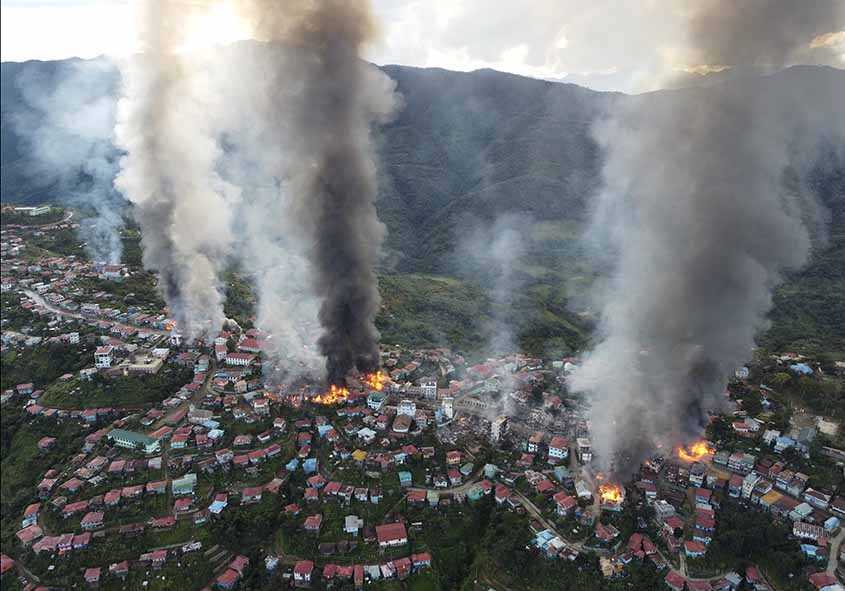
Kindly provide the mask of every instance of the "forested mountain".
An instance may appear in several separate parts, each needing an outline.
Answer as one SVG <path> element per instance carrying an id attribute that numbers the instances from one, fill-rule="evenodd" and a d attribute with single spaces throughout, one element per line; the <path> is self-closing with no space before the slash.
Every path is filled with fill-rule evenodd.
<path id="1" fill-rule="evenodd" d="M 389 230 L 382 273 L 382 292 L 387 305 L 379 323 L 387 338 L 426 342 L 448 342 L 472 349 L 489 340 L 489 319 L 503 315 L 523 346 L 538 352 L 570 350 L 584 344 L 592 324 L 582 299 L 597 270 L 585 254 L 581 235 L 601 179 L 601 153 L 591 136 L 591 126 L 613 101 L 635 100 L 627 95 L 591 91 L 580 86 L 543 81 L 487 70 L 466 73 L 388 65 L 382 69 L 395 81 L 404 103 L 394 120 L 377 132 L 380 161 L 379 213 Z M 2 63 L 2 201 L 57 202 L 78 183 L 91 181 L 76 169 L 57 174 L 35 164 L 27 125 L 45 106 L 38 97 L 72 74 L 85 91 L 46 107 L 70 110 L 60 116 L 73 116 L 74 100 L 88 100 L 99 93 L 112 101 L 119 82 L 117 70 L 103 60 Z M 761 340 L 772 347 L 845 351 L 845 172 L 841 161 L 821 165 L 809 184 L 830 211 L 827 241 L 819 243 L 810 266 L 794 275 L 777 294 L 773 328 Z M 756 85 L 755 92 L 770 93 L 799 85 L 817 89 L 818 103 L 806 107 L 824 117 L 827 95 L 845 96 L 845 72 L 833 68 L 795 67 L 771 76 L 756 76 L 724 83 Z M 496 278 L 473 257 L 466 244 L 471 235 L 494 239 L 503 227 L 521 236 L 519 256 L 514 257 L 507 302 L 490 295 Z M 669 92 L 701 92 L 692 88 L 641 95 L 637 100 L 659 100 Z"/>

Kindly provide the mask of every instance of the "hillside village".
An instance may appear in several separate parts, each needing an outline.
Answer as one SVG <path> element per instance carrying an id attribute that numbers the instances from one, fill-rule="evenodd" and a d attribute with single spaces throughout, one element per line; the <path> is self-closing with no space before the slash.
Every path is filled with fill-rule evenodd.
<path id="1" fill-rule="evenodd" d="M 768 353 L 740 368 L 725 394 L 732 410 L 711 420 L 705 439 L 688 449 L 662 450 L 644 463 L 631 483 L 607 483 L 594 466 L 587 401 L 567 388 L 579 358 L 541 359 L 518 355 L 483 360 L 445 347 L 420 349 L 384 343 L 381 353 L 382 379 L 350 376 L 349 393 L 332 404 L 318 404 L 324 385 L 301 380 L 281 387 L 264 376 L 262 352 L 269 336 L 257 328 L 228 327 L 209 342 L 186 343 L 164 308 L 126 291 L 142 271 L 130 265 L 106 265 L 46 249 L 51 234 L 75 229 L 71 218 L 44 225 L 4 224 L 0 238 L 2 277 L 3 428 L 17 431 L 3 446 L 2 588 L 296 588 L 449 589 L 464 540 L 449 540 L 444 523 L 471 534 L 475 519 L 504 528 L 515 538 L 500 556 L 521 556 L 540 573 L 584 577 L 584 589 L 622 589 L 629 581 L 644 580 L 675 591 L 795 589 L 841 590 L 845 572 L 845 449 L 839 417 L 815 413 L 784 394 L 792 383 L 843 381 L 845 366 L 788 352 Z M 514 562 L 476 575 L 473 589 L 540 589 L 527 567 Z M 731 558 L 732 544 L 744 544 L 751 559 Z"/>

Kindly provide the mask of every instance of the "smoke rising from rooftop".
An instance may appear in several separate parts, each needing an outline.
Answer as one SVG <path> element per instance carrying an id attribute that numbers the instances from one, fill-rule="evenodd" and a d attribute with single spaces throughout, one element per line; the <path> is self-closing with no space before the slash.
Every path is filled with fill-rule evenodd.
<path id="1" fill-rule="evenodd" d="M 692 91 L 682 90 L 644 100 L 636 96 L 619 101 L 594 133 L 605 152 L 604 184 L 594 216 L 593 236 L 600 234 L 614 254 L 615 271 L 608 287 L 596 296 L 601 312 L 602 337 L 573 378 L 573 388 L 591 393 L 593 444 L 604 469 L 634 470 L 655 444 L 686 443 L 702 434 L 709 410 L 719 409 L 727 381 L 734 368 L 750 357 L 756 333 L 765 326 L 774 288 L 784 270 L 801 266 L 808 258 L 818 209 L 813 195 L 802 181 L 820 143 L 842 146 L 844 114 L 840 96 L 830 88 L 814 89 L 798 84 L 790 94 L 775 94 L 764 78 Z M 798 59 L 817 35 L 843 28 L 845 5 L 837 0 L 805 2 L 711 0 L 695 4 L 689 22 L 690 51 L 702 65 L 737 67 L 751 65 L 777 69 Z M 805 106 L 810 95 L 816 100 L 829 100 L 835 112 L 842 113 L 838 121 L 817 121 Z"/>
<path id="2" fill-rule="evenodd" d="M 375 267 L 386 228 L 377 219 L 375 204 L 377 181 L 370 130 L 371 123 L 388 118 L 394 108 L 393 84 L 387 77 L 361 60 L 361 51 L 374 34 L 375 27 L 368 3 L 345 0 L 298 0 L 281 3 L 270 0 L 248 0 L 243 3 L 245 18 L 252 24 L 259 40 L 280 42 L 293 52 L 293 59 L 280 59 L 276 65 L 284 72 L 277 77 L 286 88 L 273 108 L 275 117 L 284 121 L 278 142 L 295 142 L 276 176 L 283 181 L 291 200 L 289 214 L 295 222 L 311 271 L 313 294 L 320 300 L 319 319 L 322 331 L 317 343 L 326 360 L 327 379 L 332 383 L 343 383 L 348 370 L 372 371 L 379 365 L 378 334 L 374 322 L 380 303 Z"/>
<path id="3" fill-rule="evenodd" d="M 134 214 L 142 229 L 143 265 L 159 274 L 159 287 L 181 332 L 190 338 L 217 331 L 224 320 L 219 275 L 230 239 L 230 202 L 237 200 L 237 192 L 220 178 L 215 169 L 220 151 L 206 115 L 206 90 L 192 72 L 190 57 L 176 53 L 183 36 L 187 19 L 207 5 L 202 2 L 181 2 L 174 0 L 148 0 L 142 5 L 141 51 L 124 66 L 122 95 L 118 104 L 117 145 L 127 153 L 121 160 L 121 170 L 114 183 L 134 205 Z"/>

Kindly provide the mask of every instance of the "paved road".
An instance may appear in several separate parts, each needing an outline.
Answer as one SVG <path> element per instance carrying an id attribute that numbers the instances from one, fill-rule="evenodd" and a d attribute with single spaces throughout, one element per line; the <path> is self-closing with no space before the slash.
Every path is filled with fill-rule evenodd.
<path id="1" fill-rule="evenodd" d="M 53 313 L 62 316 L 84 320 L 90 320 L 95 319 L 54 305 L 49 303 L 40 295 L 35 292 L 28 290 L 23 290 L 23 293 L 37 304 L 43 307 Z M 116 322 L 106 319 L 98 319 L 107 321 L 118 327 L 130 329 L 136 329 L 140 331 L 152 333 L 165 336 L 169 336 L 171 332 L 163 330 L 155 329 L 148 327 L 142 327 Z"/>
<path id="2" fill-rule="evenodd" d="M 73 211 L 69 211 L 61 220 L 39 224 L 16 224 L 24 228 L 47 228 L 60 225 L 69 222 L 74 215 Z"/>

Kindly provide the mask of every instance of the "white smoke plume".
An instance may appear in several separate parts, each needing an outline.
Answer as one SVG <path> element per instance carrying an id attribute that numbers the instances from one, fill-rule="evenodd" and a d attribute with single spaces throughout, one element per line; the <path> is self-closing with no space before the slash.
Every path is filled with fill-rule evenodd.
<path id="1" fill-rule="evenodd" d="M 479 343 L 479 347 L 487 357 L 503 360 L 515 358 L 521 349 L 517 333 L 522 313 L 514 303 L 525 283 L 525 275 L 519 272 L 518 261 L 525 255 L 529 245 L 532 222 L 526 216 L 515 214 L 503 214 L 491 222 L 465 220 L 459 225 L 462 233 L 458 238 L 455 261 L 461 275 L 480 284 L 485 289 L 490 301 L 490 318 L 481 328 L 486 337 L 486 343 Z M 509 395 L 516 389 L 516 383 L 509 363 L 503 363 L 498 375 L 500 392 L 503 396 L 495 407 L 490 409 L 490 420 L 501 414 L 512 415 L 517 412 Z"/>
<path id="2" fill-rule="evenodd" d="M 720 407 L 728 377 L 735 367 L 750 357 L 756 333 L 765 326 L 774 288 L 784 270 L 801 266 L 809 256 L 816 204 L 811 192 L 784 179 L 806 175 L 819 145 L 843 146 L 845 113 L 842 89 L 795 84 L 789 92 L 777 92 L 768 79 L 761 78 L 651 96 L 620 99 L 607 119 L 597 126 L 596 136 L 605 153 L 604 189 L 599 198 L 592 231 L 604 234 L 616 261 L 612 280 L 597 302 L 601 310 L 601 339 L 572 379 L 574 388 L 592 394 L 593 443 L 602 469 L 617 473 L 636 470 L 641 460 L 660 443 L 667 447 L 701 437 L 709 412 Z M 845 4 L 837 0 L 794 2 L 790 0 L 709 0 L 694 3 L 689 22 L 690 52 L 699 71 L 754 66 L 775 71 L 797 59 L 818 35 L 843 28 Z M 812 113 L 813 100 L 829 103 L 838 120 L 819 121 Z"/>
<path id="3" fill-rule="evenodd" d="M 118 105 L 117 144 L 125 152 L 115 184 L 134 205 L 134 214 L 141 228 L 144 266 L 158 273 L 160 289 L 181 332 L 189 339 L 218 331 L 224 321 L 220 276 L 231 242 L 231 211 L 239 193 L 221 178 L 215 169 L 222 154 L 207 109 L 210 100 L 205 78 L 198 73 L 189 56 L 178 51 L 183 42 L 188 19 L 206 6 L 203 2 L 179 2 L 175 0 L 148 0 L 141 6 L 141 52 L 128 61 L 124 68 L 122 94 Z"/>
<path id="4" fill-rule="evenodd" d="M 29 145 L 31 168 L 26 174 L 45 187 L 43 196 L 47 201 L 77 207 L 82 213 L 79 231 L 89 256 L 95 261 L 115 264 L 120 262 L 122 254 L 121 233 L 126 204 L 121 195 L 112 188 L 112 180 L 118 168 L 117 158 L 111 145 L 115 118 L 115 105 L 110 93 L 118 80 L 114 66 L 102 59 L 88 61 L 76 60 L 54 64 L 47 75 L 38 74 L 45 71 L 41 64 L 30 69 L 25 63 L 15 81 L 27 108 L 19 110 L 12 122 L 18 133 Z"/>

